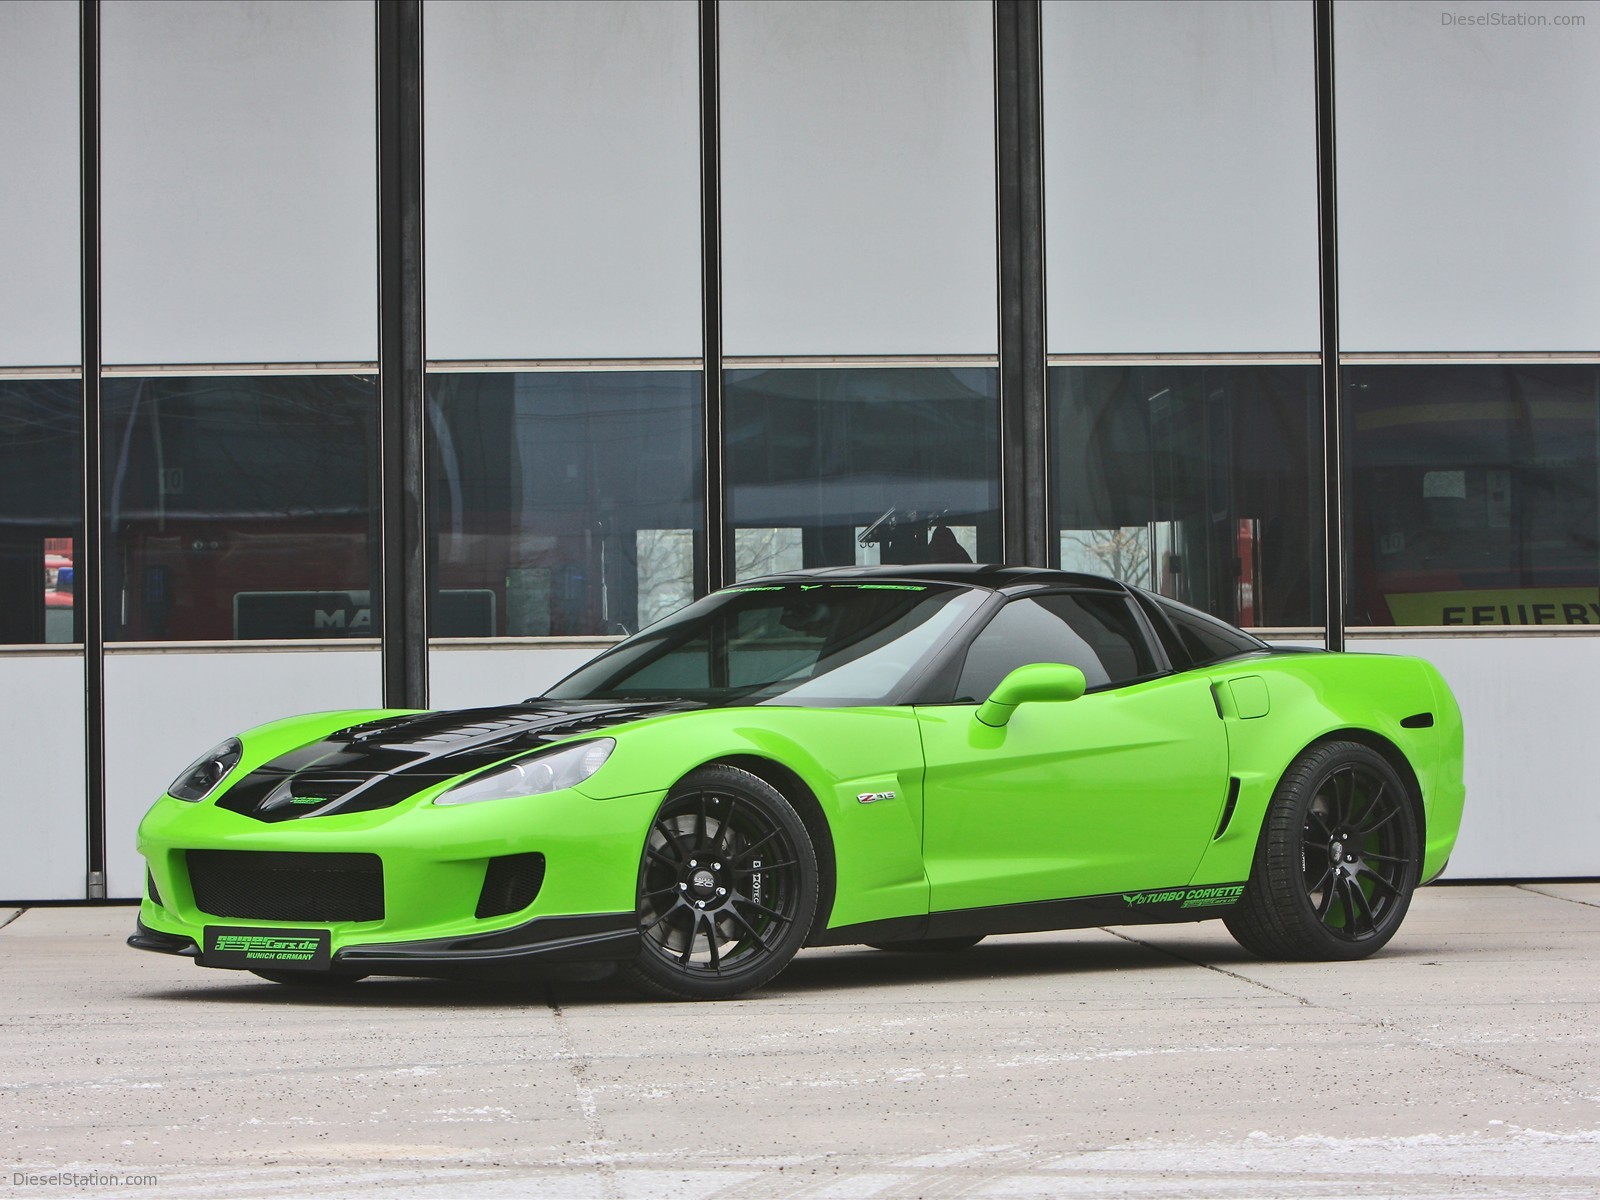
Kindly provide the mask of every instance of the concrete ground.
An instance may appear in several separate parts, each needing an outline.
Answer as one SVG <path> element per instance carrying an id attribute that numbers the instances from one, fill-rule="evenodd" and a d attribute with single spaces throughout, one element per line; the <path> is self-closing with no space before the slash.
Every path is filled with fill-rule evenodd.
<path id="1" fill-rule="evenodd" d="M 920 958 L 855 948 L 806 951 L 773 986 L 743 1001 L 706 1005 L 647 1003 L 606 984 L 488 985 L 371 979 L 340 995 L 311 995 L 123 947 L 132 909 L 28 909 L 0 929 L 1 1195 L 543 1197 L 1271 1197 L 1597 1197 L 1600 1187 L 1600 884 L 1439 887 L 1422 891 L 1394 944 L 1374 960 L 1342 965 L 1257 963 L 1238 951 L 1218 922 L 1000 937 L 959 955 Z"/>

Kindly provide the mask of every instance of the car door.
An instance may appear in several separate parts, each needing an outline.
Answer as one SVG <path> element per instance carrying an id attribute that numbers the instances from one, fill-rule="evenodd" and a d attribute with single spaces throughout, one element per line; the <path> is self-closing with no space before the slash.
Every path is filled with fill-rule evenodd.
<path id="1" fill-rule="evenodd" d="M 1144 890 L 1186 884 L 1218 825 L 1228 786 L 1226 736 L 1206 679 L 1191 673 L 1166 673 L 1132 601 L 1117 592 L 1040 593 L 1009 600 L 971 644 L 953 703 L 917 707 L 925 758 L 924 854 L 934 912 Z M 1002 729 L 978 722 L 975 709 L 1011 669 L 1035 661 L 1064 662 L 1084 670 L 1090 690 L 1076 701 L 1022 703 Z"/>

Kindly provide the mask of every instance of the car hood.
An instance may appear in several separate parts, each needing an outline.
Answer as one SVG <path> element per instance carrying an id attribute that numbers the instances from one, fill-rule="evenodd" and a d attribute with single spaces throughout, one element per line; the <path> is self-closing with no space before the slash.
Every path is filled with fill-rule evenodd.
<path id="1" fill-rule="evenodd" d="M 653 716 L 702 707 L 688 702 L 531 701 L 516 705 L 384 717 L 343 728 L 261 764 L 234 783 L 215 801 L 218 807 L 269 822 L 388 808 L 428 787 L 549 744 Z"/>

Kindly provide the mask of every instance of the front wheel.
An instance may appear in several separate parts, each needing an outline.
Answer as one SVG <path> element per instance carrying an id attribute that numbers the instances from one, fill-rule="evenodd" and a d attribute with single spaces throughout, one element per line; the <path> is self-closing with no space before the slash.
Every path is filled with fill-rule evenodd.
<path id="1" fill-rule="evenodd" d="M 784 969 L 807 937 L 817 907 L 818 869 L 811 839 L 799 814 L 780 792 L 755 774 L 716 764 L 691 773 L 669 793 L 651 825 L 643 852 L 638 883 L 638 913 L 643 945 L 637 958 L 625 970 L 626 978 L 641 990 L 661 998 L 702 1000 L 728 998 L 764 985 Z"/>
<path id="2" fill-rule="evenodd" d="M 1365 745 L 1350 742 L 1328 742 L 1309 749 L 1288 770 L 1270 802 L 1249 880 L 1241 898 L 1224 920 L 1239 944 L 1262 957 L 1304 960 L 1349 960 L 1367 957 L 1388 942 L 1403 920 L 1420 874 L 1421 847 L 1417 819 L 1404 783 L 1386 759 Z"/>

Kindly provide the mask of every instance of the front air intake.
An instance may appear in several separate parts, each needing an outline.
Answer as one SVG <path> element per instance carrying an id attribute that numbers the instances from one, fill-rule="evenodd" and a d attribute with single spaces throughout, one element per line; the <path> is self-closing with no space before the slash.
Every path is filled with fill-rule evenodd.
<path id="1" fill-rule="evenodd" d="M 304 921 L 321 923 L 374 921 L 384 919 L 382 864 L 378 855 L 362 853 L 322 853 L 189 850 L 186 856 L 196 907 L 212 916 L 287 922 Z"/>
<path id="2" fill-rule="evenodd" d="M 532 904 L 542 885 L 545 869 L 545 857 L 537 852 L 493 858 L 489 860 L 484 881 L 475 915 L 480 919 L 504 915 L 522 910 Z"/>

